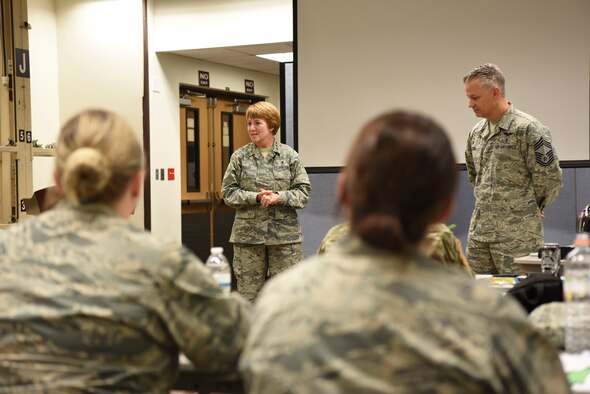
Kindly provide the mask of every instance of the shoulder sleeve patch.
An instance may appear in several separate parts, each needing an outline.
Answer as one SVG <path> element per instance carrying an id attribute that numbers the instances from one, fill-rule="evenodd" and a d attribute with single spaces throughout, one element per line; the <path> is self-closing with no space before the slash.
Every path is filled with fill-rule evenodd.
<path id="1" fill-rule="evenodd" d="M 536 161 L 539 165 L 546 166 L 550 165 L 554 160 L 554 154 L 551 143 L 548 141 L 546 141 L 542 136 L 534 145 Z"/>

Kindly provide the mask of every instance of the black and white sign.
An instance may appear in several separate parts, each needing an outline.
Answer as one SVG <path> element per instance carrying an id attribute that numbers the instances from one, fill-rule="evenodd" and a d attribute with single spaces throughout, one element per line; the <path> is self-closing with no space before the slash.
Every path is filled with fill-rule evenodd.
<path id="1" fill-rule="evenodd" d="M 252 80 L 245 79 L 245 92 L 247 93 L 254 94 L 254 81 Z"/>
<path id="2" fill-rule="evenodd" d="M 29 59 L 29 50 L 25 49 L 15 48 L 15 52 L 16 60 L 15 58 L 16 70 L 16 76 L 19 77 L 30 78 Z"/>
<path id="3" fill-rule="evenodd" d="M 210 72 L 198 70 L 199 78 L 199 86 L 203 86 L 208 87 L 210 86 L 210 80 L 209 73 Z"/>

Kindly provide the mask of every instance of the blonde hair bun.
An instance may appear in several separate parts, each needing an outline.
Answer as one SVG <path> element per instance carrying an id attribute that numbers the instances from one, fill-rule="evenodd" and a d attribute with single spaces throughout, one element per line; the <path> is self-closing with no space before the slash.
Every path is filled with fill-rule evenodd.
<path id="1" fill-rule="evenodd" d="M 122 117 L 112 112 L 98 109 L 89 109 L 73 117 L 61 129 L 56 147 L 56 174 L 61 180 L 62 188 L 68 200 L 75 205 L 87 203 L 99 203 L 109 205 L 120 198 L 126 191 L 130 181 L 143 167 L 143 152 L 140 142 L 132 128 Z"/>
<path id="2" fill-rule="evenodd" d="M 82 147 L 73 151 L 65 161 L 62 176 L 62 185 L 64 192 L 70 201 L 75 205 L 89 201 L 101 194 L 109 182 L 112 174 L 107 158 L 98 150 L 90 147 Z"/>

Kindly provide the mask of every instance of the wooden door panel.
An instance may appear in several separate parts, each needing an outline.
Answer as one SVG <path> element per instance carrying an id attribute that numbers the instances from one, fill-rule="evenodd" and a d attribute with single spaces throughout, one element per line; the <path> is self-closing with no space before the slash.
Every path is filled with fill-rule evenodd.
<path id="1" fill-rule="evenodd" d="M 228 164 L 231 154 L 240 147 L 248 143 L 249 139 L 247 132 L 247 124 L 245 114 L 234 112 L 235 106 L 235 102 L 230 100 L 218 99 L 214 114 L 215 119 L 214 144 L 216 148 L 214 154 L 215 170 L 214 189 L 219 197 L 220 196 L 222 179 Z M 241 109 L 245 105 L 241 102 Z"/>
<path id="2" fill-rule="evenodd" d="M 209 167 L 207 147 L 208 138 L 207 133 L 207 106 L 205 98 L 201 97 L 192 97 L 190 106 L 180 108 L 181 168 L 181 200 L 199 200 L 204 201 L 208 199 L 208 186 L 207 182 Z"/>
<path id="3" fill-rule="evenodd" d="M 248 135 L 247 128 L 247 120 L 245 114 L 234 114 L 234 151 L 250 142 L 250 139 Z"/>
<path id="4" fill-rule="evenodd" d="M 244 110 L 247 106 L 241 101 L 239 106 L 240 112 L 234 112 L 236 105 L 234 100 L 193 96 L 187 95 L 191 100 L 190 106 L 180 108 L 181 126 L 181 189 L 183 228 L 183 242 L 205 259 L 211 246 L 224 246 L 231 261 L 232 250 L 230 248 L 229 239 L 235 211 L 224 204 L 221 198 L 221 189 L 222 179 L 230 159 L 234 151 L 250 142 L 247 131 L 247 122 Z M 191 159 L 195 165 L 190 165 Z"/>

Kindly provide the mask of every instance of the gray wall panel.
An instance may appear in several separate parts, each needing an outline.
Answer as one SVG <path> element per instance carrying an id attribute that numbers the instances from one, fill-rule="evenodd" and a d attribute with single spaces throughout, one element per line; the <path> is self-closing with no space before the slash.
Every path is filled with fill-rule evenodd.
<path id="1" fill-rule="evenodd" d="M 576 169 L 572 168 L 563 168 L 563 181 L 564 185 L 556 201 L 545 209 L 544 230 L 544 238 L 545 242 L 556 242 L 562 245 L 569 245 L 575 237 L 576 209 L 575 205 L 576 197 L 575 175 Z"/>
<path id="2" fill-rule="evenodd" d="M 545 210 L 545 242 L 556 242 L 562 245 L 569 245 L 575 237 L 575 227 L 576 215 L 586 204 L 590 203 L 590 168 L 563 168 L 564 186 L 557 200 Z M 315 254 L 320 242 L 330 227 L 343 220 L 342 214 L 338 212 L 335 191 L 338 174 L 328 173 L 326 174 L 310 174 L 312 189 L 310 201 L 306 209 L 299 211 L 299 215 L 304 234 L 303 250 L 306 258 Z M 456 194 L 456 208 L 447 223 L 456 225 L 454 232 L 465 248 L 471 213 L 474 206 L 473 190 L 467 179 L 467 174 L 466 170 L 460 170 L 458 184 Z"/>
<path id="3" fill-rule="evenodd" d="M 469 182 L 466 170 L 461 170 L 458 175 L 459 176 L 456 193 L 455 209 L 451 217 L 447 221 L 448 224 L 453 224 L 456 226 L 453 230 L 454 233 L 461 241 L 463 248 L 465 248 L 471 216 L 475 203 L 475 201 L 472 188 Z"/>
<path id="4" fill-rule="evenodd" d="M 309 257 L 315 254 L 320 243 L 330 227 L 342 221 L 343 218 L 337 207 L 336 193 L 335 193 L 338 174 L 333 173 L 327 174 L 310 174 L 309 176 L 312 188 L 310 199 L 306 208 L 298 212 L 304 236 L 304 240 L 302 245 L 304 256 Z"/>
<path id="5" fill-rule="evenodd" d="M 590 203 L 590 168 L 577 168 L 575 174 L 576 200 L 576 214 L 582 210 L 586 205 Z"/>

